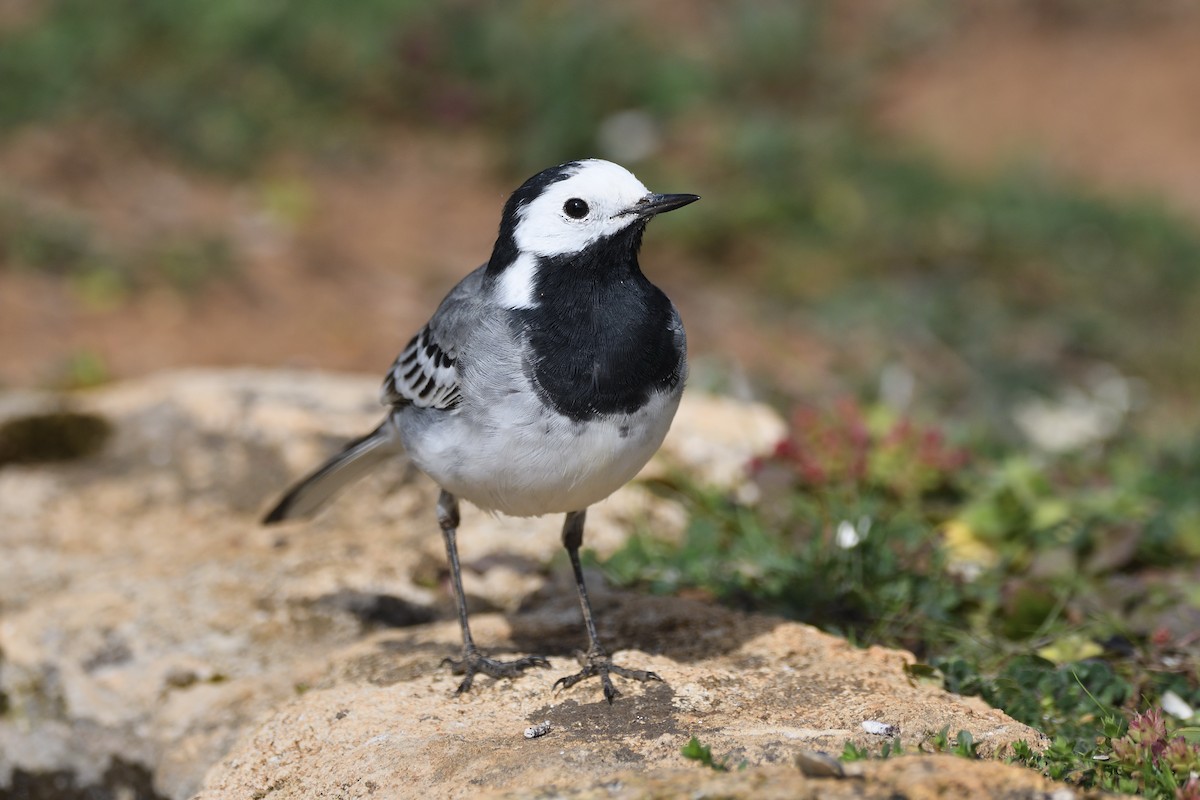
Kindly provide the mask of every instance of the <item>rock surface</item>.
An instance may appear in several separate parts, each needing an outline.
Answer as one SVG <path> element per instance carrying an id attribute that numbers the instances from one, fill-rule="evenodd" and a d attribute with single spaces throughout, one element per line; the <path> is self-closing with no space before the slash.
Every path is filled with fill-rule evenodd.
<path id="1" fill-rule="evenodd" d="M 476 641 L 494 652 L 544 653 L 552 665 L 517 680 L 478 679 L 470 695 L 455 696 L 456 679 L 438 666 L 460 646 L 429 482 L 399 462 L 354 488 L 312 523 L 262 529 L 256 517 L 280 490 L 348 438 L 369 429 L 379 418 L 374 378 L 254 371 L 171 373 L 67 398 L 29 393 L 0 395 L 0 594 L 0 796 L 265 798 L 526 795 L 585 797 L 669 796 L 683 790 L 727 796 L 856 797 L 1046 796 L 1053 788 L 1025 769 L 936 757 L 852 765 L 853 778 L 807 778 L 792 762 L 800 749 L 840 752 L 847 740 L 876 749 L 883 740 L 861 727 L 869 719 L 896 725 L 910 747 L 941 728 L 970 730 L 986 755 L 1039 735 L 985 705 L 913 681 L 903 669 L 911 655 L 881 648 L 861 650 L 806 626 L 724 610 L 700 602 L 608 590 L 597 573 L 590 578 L 602 635 L 620 663 L 657 671 L 665 682 L 642 685 L 616 679 L 623 695 L 609 708 L 593 680 L 555 693 L 552 682 L 576 668 L 571 654 L 584 640 L 576 597 L 558 544 L 560 519 L 500 520 L 466 508 L 459 537 Z M 770 411 L 694 394 L 687 397 L 671 437 L 647 475 L 686 469 L 733 487 L 747 458 L 773 444 L 783 425 Z M 635 484 L 593 510 L 584 546 L 610 553 L 638 524 L 668 535 L 682 530 L 685 510 Z M 54 415 L 87 432 L 80 459 L 19 464 L 31 422 Z M 686 762 L 678 751 L 694 735 L 742 772 L 720 773 Z M 550 733 L 526 740 L 524 730 L 547 719 Z M 70 456 L 67 442 L 42 458 Z"/>

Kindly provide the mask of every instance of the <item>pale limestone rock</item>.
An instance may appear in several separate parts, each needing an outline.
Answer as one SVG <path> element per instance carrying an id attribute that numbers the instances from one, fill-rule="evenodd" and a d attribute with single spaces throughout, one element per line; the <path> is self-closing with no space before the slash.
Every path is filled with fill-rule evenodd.
<path id="1" fill-rule="evenodd" d="M 435 487 L 399 462 L 354 488 L 311 523 L 263 529 L 256 519 L 281 490 L 349 438 L 369 430 L 380 419 L 375 378 L 246 370 L 173 372 L 73 396 L 0 395 L 0 422 L 47 407 L 98 415 L 113 424 L 113 435 L 99 454 L 79 462 L 0 468 L 0 688 L 9 709 L 0 718 L 0 790 L 14 772 L 67 771 L 81 785 L 126 786 L 110 775 L 114 757 L 145 769 L 164 798 L 205 797 L 464 796 L 551 786 L 568 796 L 596 796 L 611 779 L 649 788 L 673 781 L 773 781 L 781 766 L 741 779 L 699 772 L 679 757 L 679 748 L 695 733 L 721 754 L 756 765 L 789 764 L 799 748 L 840 750 L 847 739 L 865 743 L 864 718 L 898 724 L 911 741 L 944 725 L 970 730 L 987 753 L 1038 735 L 978 702 L 913 684 L 902 670 L 908 655 L 880 648 L 860 650 L 805 626 L 731 612 L 690 601 L 610 591 L 591 576 L 602 633 L 623 662 L 659 671 L 667 683 L 629 686 L 611 709 L 591 681 L 556 694 L 551 683 L 574 668 L 570 653 L 584 643 L 575 591 L 561 559 L 558 518 L 512 521 L 465 508 L 460 542 L 471 601 L 485 610 L 471 619 L 478 642 L 497 651 L 544 652 L 554 665 L 513 682 L 480 678 L 470 696 L 454 696 L 455 679 L 437 665 L 459 649 L 452 603 L 442 584 L 444 556 L 433 513 Z M 647 475 L 681 470 L 736 491 L 748 458 L 773 446 L 784 426 L 768 409 L 688 393 L 663 454 Z M 687 510 L 636 485 L 623 490 L 590 513 L 586 546 L 612 553 L 637 526 L 678 535 Z M 528 741 L 522 731 L 550 719 L 551 734 Z"/>

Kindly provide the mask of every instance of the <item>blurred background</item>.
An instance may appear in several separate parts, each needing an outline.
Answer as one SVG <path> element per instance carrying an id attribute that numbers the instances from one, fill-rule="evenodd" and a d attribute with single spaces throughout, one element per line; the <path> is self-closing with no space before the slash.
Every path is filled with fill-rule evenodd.
<path id="1" fill-rule="evenodd" d="M 970 415 L 1012 433 L 1015 409 L 1051 412 L 1033 401 L 1075 401 L 1112 427 L 1135 407 L 1146 424 L 1194 417 L 1200 362 L 1200 11 L 1195 2 L 1090 0 L 958 4 L 933 0 L 858 0 L 847 2 L 484 3 L 480 2 L 208 2 L 183 8 L 168 0 L 0 0 L 0 381 L 9 386 L 78 386 L 184 364 L 258 364 L 380 372 L 457 278 L 487 258 L 505 195 L 530 173 L 572 157 L 600 156 L 622 162 L 656 190 L 698 192 L 705 202 L 656 223 L 643 263 L 682 308 L 705 384 L 768 396 L 818 398 L 846 393 Z"/>
<path id="2" fill-rule="evenodd" d="M 1026 764 L 1128 790 L 1148 790 L 1139 745 L 1109 762 L 1091 758 L 1158 707 L 1181 726 L 1200 708 L 1200 90 L 1200 3 L 1190 0 L 996 0 L 966 4 L 940 0 L 561 2 L 242 0 L 0 0 L 0 386 L 82 388 L 180 365 L 260 365 L 380 373 L 453 284 L 489 255 L 504 198 L 531 173 L 568 159 L 598 156 L 624 163 L 655 191 L 700 193 L 702 202 L 653 223 L 642 265 L 678 304 L 692 340 L 694 386 L 763 399 L 791 416 L 790 438 L 756 465 L 750 496 L 729 499 L 681 482 L 693 516 L 684 542 L 664 543 L 645 530 L 605 565 L 611 579 L 663 591 L 685 591 L 809 621 L 863 643 L 902 644 L 927 661 L 919 678 L 978 695 L 1064 742 L 1048 755 L 1023 754 Z"/>

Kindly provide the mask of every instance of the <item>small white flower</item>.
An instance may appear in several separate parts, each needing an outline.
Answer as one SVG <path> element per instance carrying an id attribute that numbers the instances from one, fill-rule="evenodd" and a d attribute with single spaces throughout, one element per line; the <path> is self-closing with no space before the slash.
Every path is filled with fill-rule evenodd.
<path id="1" fill-rule="evenodd" d="M 904 364 L 893 362 L 885 366 L 880 374 L 879 383 L 879 393 L 882 404 L 891 409 L 901 412 L 905 411 L 911 404 L 916 388 L 916 377 Z"/>
<path id="2" fill-rule="evenodd" d="M 842 520 L 837 527 L 835 539 L 837 546 L 843 549 L 850 549 L 856 546 L 862 541 L 863 537 L 853 524 L 847 520 Z"/>
<path id="3" fill-rule="evenodd" d="M 1163 711 L 1168 714 L 1180 720 L 1190 720 L 1196 713 L 1194 709 L 1174 691 L 1168 690 L 1162 696 L 1161 701 Z"/>
<path id="4" fill-rule="evenodd" d="M 1071 386 L 1065 388 L 1054 401 L 1041 398 L 1028 398 L 1017 405 L 1012 413 L 1015 424 L 1035 446 L 1047 452 L 1058 453 L 1079 449 L 1093 443 L 1105 441 L 1117 432 L 1134 404 L 1133 384 L 1112 367 L 1104 366 L 1093 370 L 1083 387 Z"/>
<path id="5" fill-rule="evenodd" d="M 967 583 L 971 583 L 977 580 L 982 574 L 984 567 L 977 562 L 969 561 L 956 561 L 950 563 L 948 567 L 949 573 Z"/>
<path id="6" fill-rule="evenodd" d="M 873 521 L 870 516 L 864 515 L 858 519 L 857 523 L 852 523 L 848 520 L 843 520 L 837 525 L 835 540 L 837 546 L 843 549 L 851 549 L 865 540 L 871 528 Z"/>

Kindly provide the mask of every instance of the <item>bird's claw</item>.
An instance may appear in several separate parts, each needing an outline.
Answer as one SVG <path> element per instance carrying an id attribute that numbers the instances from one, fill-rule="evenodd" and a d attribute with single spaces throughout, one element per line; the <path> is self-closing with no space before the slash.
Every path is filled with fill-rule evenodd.
<path id="1" fill-rule="evenodd" d="M 608 654 L 601 650 L 593 650 L 586 653 L 576 654 L 583 668 L 579 672 L 559 678 L 553 685 L 555 692 L 560 688 L 569 688 L 585 679 L 598 676 L 601 681 L 604 698 L 611 704 L 620 693 L 611 682 L 610 674 L 615 674 L 625 678 L 642 682 L 655 681 L 662 682 L 662 678 L 652 671 L 631 669 L 614 664 Z"/>
<path id="2" fill-rule="evenodd" d="M 533 667 L 549 667 L 550 663 L 546 658 L 539 656 L 529 656 L 511 661 L 501 661 L 487 658 L 474 648 L 464 651 L 463 659 L 444 658 L 440 666 L 450 666 L 452 674 L 465 676 L 455 691 L 459 694 L 465 693 L 471 688 L 475 675 L 482 674 L 495 678 L 512 678 L 521 676 L 525 669 Z"/>

